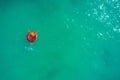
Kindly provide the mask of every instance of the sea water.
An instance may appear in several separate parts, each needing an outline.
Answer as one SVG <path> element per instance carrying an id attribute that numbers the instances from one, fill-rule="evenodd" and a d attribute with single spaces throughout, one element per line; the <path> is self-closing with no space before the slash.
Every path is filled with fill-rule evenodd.
<path id="1" fill-rule="evenodd" d="M 0 49 L 0 80 L 120 80 L 120 49 L 120 1 L 118 0 L 1 0 L 0 3 L 0 44 L 1 42 Z M 38 33 L 38 37 L 35 43 L 31 44 L 26 40 L 26 36 L 29 31 L 34 31 Z"/>

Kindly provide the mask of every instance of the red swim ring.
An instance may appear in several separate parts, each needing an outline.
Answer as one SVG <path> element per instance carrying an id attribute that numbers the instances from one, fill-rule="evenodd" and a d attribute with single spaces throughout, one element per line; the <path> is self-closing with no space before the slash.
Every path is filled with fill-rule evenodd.
<path id="1" fill-rule="evenodd" d="M 35 42 L 37 38 L 37 34 L 34 32 L 29 32 L 27 35 L 27 40 L 31 43 Z"/>

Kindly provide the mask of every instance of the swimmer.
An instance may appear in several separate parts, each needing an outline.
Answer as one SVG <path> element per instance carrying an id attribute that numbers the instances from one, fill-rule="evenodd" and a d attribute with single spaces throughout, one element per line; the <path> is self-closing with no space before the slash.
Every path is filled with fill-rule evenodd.
<path id="1" fill-rule="evenodd" d="M 28 41 L 28 42 L 32 43 L 36 41 L 37 37 L 37 33 L 35 32 L 28 32 L 27 37 L 26 37 Z"/>

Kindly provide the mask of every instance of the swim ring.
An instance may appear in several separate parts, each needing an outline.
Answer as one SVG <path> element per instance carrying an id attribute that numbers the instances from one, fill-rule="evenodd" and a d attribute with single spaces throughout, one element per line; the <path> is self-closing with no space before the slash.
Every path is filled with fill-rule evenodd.
<path id="1" fill-rule="evenodd" d="M 28 42 L 32 43 L 36 41 L 37 37 L 37 33 L 35 32 L 30 32 L 27 34 L 27 38 Z"/>

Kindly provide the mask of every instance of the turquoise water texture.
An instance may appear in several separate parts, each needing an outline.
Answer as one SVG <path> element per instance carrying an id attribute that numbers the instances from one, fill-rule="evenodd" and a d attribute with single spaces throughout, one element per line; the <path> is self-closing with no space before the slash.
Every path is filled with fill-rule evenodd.
<path id="1" fill-rule="evenodd" d="M 120 80 L 120 0 L 0 0 L 0 80 Z M 38 36 L 37 41 L 31 45 L 26 39 L 26 34 L 27 36 L 28 31 L 33 31 L 37 32 Z"/>

